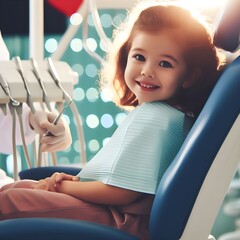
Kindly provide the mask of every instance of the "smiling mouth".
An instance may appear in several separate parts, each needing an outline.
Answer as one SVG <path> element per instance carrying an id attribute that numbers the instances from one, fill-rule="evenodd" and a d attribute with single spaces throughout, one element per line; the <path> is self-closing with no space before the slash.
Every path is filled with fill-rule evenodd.
<path id="1" fill-rule="evenodd" d="M 137 80 L 137 83 L 141 88 L 149 90 L 154 90 L 159 88 L 159 86 L 147 83 L 139 82 Z"/>

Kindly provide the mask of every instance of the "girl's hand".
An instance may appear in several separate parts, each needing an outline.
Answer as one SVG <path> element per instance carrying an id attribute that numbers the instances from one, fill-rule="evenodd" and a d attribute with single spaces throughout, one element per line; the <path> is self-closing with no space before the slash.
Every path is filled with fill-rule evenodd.
<path id="1" fill-rule="evenodd" d="M 57 115 L 58 114 L 42 111 L 38 111 L 33 114 L 31 111 L 29 114 L 29 122 L 32 128 L 38 133 L 42 136 L 43 136 L 41 140 L 41 150 L 44 152 L 53 152 L 61 150 L 68 148 L 71 143 L 72 143 L 72 139 L 69 127 L 67 123 L 64 119 L 65 118 L 61 118 L 55 126 L 52 122 L 53 122 Z M 51 134 L 51 136 L 44 136 L 44 135 L 48 130 Z"/>
<path id="2" fill-rule="evenodd" d="M 33 187 L 34 189 L 38 190 L 42 190 L 51 191 L 50 189 L 52 184 L 51 183 L 51 179 L 49 176 L 48 178 L 42 179 L 37 182 Z M 52 190 L 54 190 L 53 188 Z"/>
<path id="3" fill-rule="evenodd" d="M 61 182 L 65 180 L 72 181 L 79 181 L 79 177 L 63 173 L 55 173 L 50 177 L 48 177 L 44 179 L 40 180 L 35 184 L 34 189 L 50 191 L 55 192 L 57 191 L 57 185 L 61 183 Z"/>
<path id="4" fill-rule="evenodd" d="M 61 182 L 65 180 L 74 181 L 78 181 L 81 179 L 77 176 L 76 176 L 68 174 L 63 173 L 59 173 L 55 175 L 55 182 L 56 184 L 60 184 Z M 52 178 L 54 175 L 53 173 Z"/>

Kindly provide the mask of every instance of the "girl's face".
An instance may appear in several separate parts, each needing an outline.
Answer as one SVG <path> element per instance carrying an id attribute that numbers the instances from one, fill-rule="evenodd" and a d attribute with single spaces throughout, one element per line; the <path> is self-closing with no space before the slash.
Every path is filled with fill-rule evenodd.
<path id="1" fill-rule="evenodd" d="M 127 63 L 124 75 L 126 83 L 129 88 L 136 96 L 139 103 L 166 100 L 171 100 L 181 88 L 189 86 L 191 81 L 187 73 L 187 67 L 183 57 L 184 50 L 186 49 L 180 30 L 163 29 L 162 31 L 152 34 L 140 31 L 134 36 L 128 56 Z"/>

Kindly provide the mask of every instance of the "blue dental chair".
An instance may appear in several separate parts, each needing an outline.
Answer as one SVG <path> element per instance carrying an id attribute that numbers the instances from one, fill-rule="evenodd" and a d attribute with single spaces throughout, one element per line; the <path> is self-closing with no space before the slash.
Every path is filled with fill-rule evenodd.
<path id="1" fill-rule="evenodd" d="M 223 201 L 230 183 L 238 168 L 240 161 L 240 65 L 240 56 L 226 67 L 202 111 L 191 130 L 179 152 L 170 166 L 164 175 L 159 185 L 153 205 L 150 218 L 150 235 L 152 240 L 198 240 L 215 239 L 210 235 L 212 226 Z M 5 220 L 0 222 L 0 240 L 22 239 L 27 240 L 33 239 L 58 240 L 66 239 L 105 240 L 133 240 L 138 238 L 121 231 L 97 224 L 74 220 L 36 218 L 29 219 L 17 219 Z M 219 40 L 219 36 L 225 35 L 220 23 L 214 40 L 219 47 L 223 43 Z M 232 44 L 239 45 L 235 38 Z M 232 46 L 235 50 L 238 46 Z"/>

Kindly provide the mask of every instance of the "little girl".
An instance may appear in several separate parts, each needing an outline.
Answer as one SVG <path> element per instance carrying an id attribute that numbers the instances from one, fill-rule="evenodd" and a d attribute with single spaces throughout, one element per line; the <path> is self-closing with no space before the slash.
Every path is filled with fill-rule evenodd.
<path id="1" fill-rule="evenodd" d="M 15 182 L 2 188 L 0 192 L 0 219 L 4 219 L 24 217 L 44 217 L 65 218 L 85 220 L 107 225 L 129 232 L 143 239 L 148 239 L 148 223 L 153 199 L 162 176 L 181 146 L 194 120 L 201 110 L 217 79 L 220 61 L 210 35 L 204 23 L 195 17 L 187 10 L 177 5 L 154 3 L 150 4 L 149 1 L 135 8 L 128 17 L 125 24 L 115 32 L 113 49 L 108 55 L 101 73 L 102 84 L 110 87 L 114 94 L 113 100 L 118 106 L 132 110 L 113 135 L 110 141 L 102 149 L 82 170 L 76 177 L 62 173 L 55 173 L 50 177 L 37 182 L 28 180 Z"/>

